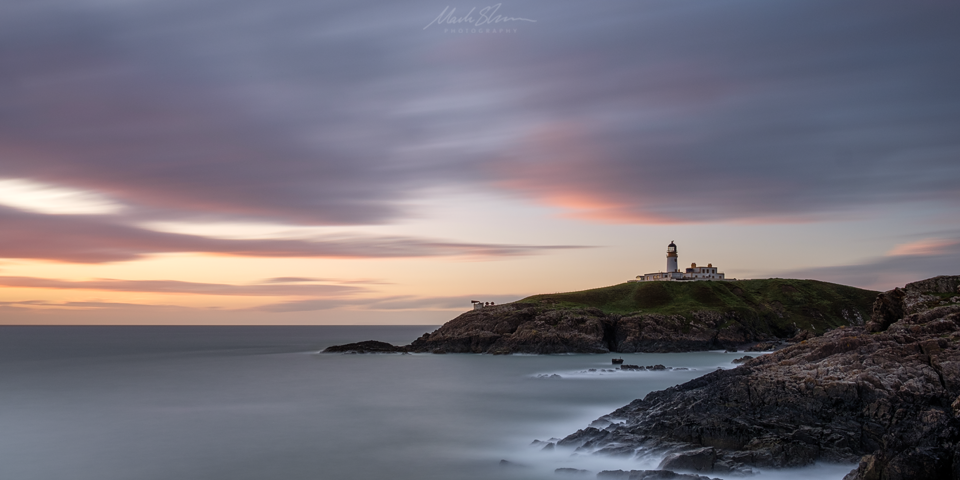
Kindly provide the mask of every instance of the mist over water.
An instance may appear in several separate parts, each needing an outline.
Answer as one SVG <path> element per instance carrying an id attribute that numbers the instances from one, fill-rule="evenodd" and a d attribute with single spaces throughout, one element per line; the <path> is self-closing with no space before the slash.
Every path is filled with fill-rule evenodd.
<path id="1" fill-rule="evenodd" d="M 627 363 L 689 369 L 648 372 L 611 371 L 610 355 L 506 356 L 474 355 L 360 355 L 316 354 L 326 346 L 374 338 L 404 345 L 434 327 L 410 327 L 0 327 L 0 478 L 22 480 L 65 478 L 78 480 L 261 479 L 557 479 L 554 469 L 564 467 L 590 470 L 655 468 L 658 461 L 576 455 L 564 450 L 542 451 L 530 442 L 563 437 L 634 399 L 707 373 L 741 355 L 716 352 L 622 355 Z M 821 465 L 798 470 L 762 472 L 757 479 L 841 478 L 853 465 Z M 501 459 L 523 466 L 500 467 Z"/>

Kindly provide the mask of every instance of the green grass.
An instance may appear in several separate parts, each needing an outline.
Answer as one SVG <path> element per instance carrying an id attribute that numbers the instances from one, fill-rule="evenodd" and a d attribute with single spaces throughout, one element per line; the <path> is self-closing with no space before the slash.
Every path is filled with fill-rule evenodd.
<path id="1" fill-rule="evenodd" d="M 568 308 L 573 309 L 591 307 L 613 314 L 650 313 L 684 316 L 691 319 L 694 311 L 736 312 L 745 326 L 770 327 L 776 330 L 792 330 L 796 327 L 821 331 L 850 323 L 842 316 L 845 309 L 850 315 L 856 311 L 864 321 L 869 320 L 872 304 L 878 292 L 813 280 L 781 279 L 765 279 L 722 282 L 645 282 L 627 283 L 576 292 L 536 295 L 518 301 L 536 304 L 551 308 Z"/>

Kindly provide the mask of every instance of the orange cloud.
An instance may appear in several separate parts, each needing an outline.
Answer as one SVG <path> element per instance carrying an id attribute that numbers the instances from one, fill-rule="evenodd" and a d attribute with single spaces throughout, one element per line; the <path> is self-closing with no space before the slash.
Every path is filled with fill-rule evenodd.
<path id="1" fill-rule="evenodd" d="M 938 255 L 946 252 L 948 248 L 960 244 L 957 240 L 936 238 L 931 238 L 898 245 L 887 253 L 886 256 L 923 256 Z"/>
<path id="2" fill-rule="evenodd" d="M 365 288 L 345 285 L 313 284 L 285 284 L 279 283 L 243 285 L 189 282 L 170 280 L 135 280 L 101 279 L 77 281 L 32 277 L 10 276 L 0 276 L 0 286 L 11 288 L 51 289 L 60 290 L 88 290 L 114 292 L 125 292 L 230 296 L 309 296 L 350 294 L 365 291 Z"/>
<path id="3" fill-rule="evenodd" d="M 497 257 L 531 255 L 560 249 L 581 248 L 576 246 L 552 245 L 524 245 L 469 243 L 413 237 L 373 235 L 331 235 L 307 240 L 297 239 L 225 239 L 155 231 L 121 223 L 99 216 L 47 215 L 22 212 L 0 206 L 0 224 L 5 225 L 0 231 L 0 258 L 37 259 L 76 263 L 101 263 L 136 260 L 152 254 L 186 252 L 213 255 L 278 258 L 405 258 L 428 257 Z"/>
<path id="4" fill-rule="evenodd" d="M 681 220 L 645 211 L 635 192 L 623 192 L 618 172 L 609 167 L 604 149 L 591 140 L 585 128 L 574 123 L 557 122 L 542 127 L 530 134 L 520 148 L 516 157 L 507 159 L 494 165 L 493 169 L 499 180 L 497 185 L 508 190 L 519 192 L 542 204 L 563 209 L 563 217 L 580 219 L 602 223 L 625 224 L 654 224 L 681 223 Z"/>

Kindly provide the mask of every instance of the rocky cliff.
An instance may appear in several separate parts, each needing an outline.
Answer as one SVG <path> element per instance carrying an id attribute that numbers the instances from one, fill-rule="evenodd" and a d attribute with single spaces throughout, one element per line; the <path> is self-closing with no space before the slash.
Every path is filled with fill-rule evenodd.
<path id="1" fill-rule="evenodd" d="M 810 280 L 769 279 L 729 282 L 660 282 L 630 283 L 580 292 L 535 296 L 511 303 L 467 312 L 413 342 L 406 350 L 416 352 L 455 353 L 536 353 L 675 352 L 735 348 L 754 342 L 791 338 L 801 332 L 816 336 L 828 329 L 846 325 L 862 325 L 870 313 L 870 306 L 877 293 L 845 286 Z"/>
<path id="2" fill-rule="evenodd" d="M 793 467 L 823 461 L 860 463 L 846 478 L 858 480 L 960 478 L 960 275 L 921 281 L 878 295 L 868 325 L 839 328 L 779 351 L 747 361 L 737 369 L 714 372 L 684 384 L 651 394 L 614 412 L 558 442 L 557 446 L 574 448 L 582 453 L 630 455 L 646 452 L 665 454 L 662 469 L 702 473 L 746 472 L 752 467 Z"/>

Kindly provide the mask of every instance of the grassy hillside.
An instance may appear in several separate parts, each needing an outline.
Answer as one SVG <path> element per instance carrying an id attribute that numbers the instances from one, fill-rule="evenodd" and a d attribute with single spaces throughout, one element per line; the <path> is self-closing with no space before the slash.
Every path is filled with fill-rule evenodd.
<path id="1" fill-rule="evenodd" d="M 633 313 L 681 315 L 690 319 L 693 311 L 737 312 L 746 323 L 762 322 L 775 330 L 789 331 L 801 328 L 821 333 L 828 329 L 869 320 L 872 304 L 879 292 L 813 280 L 779 279 L 764 279 L 724 282 L 646 282 L 628 283 L 577 292 L 535 295 L 518 302 L 547 305 L 553 308 L 575 308 L 592 307 L 613 314 L 629 314 Z"/>

